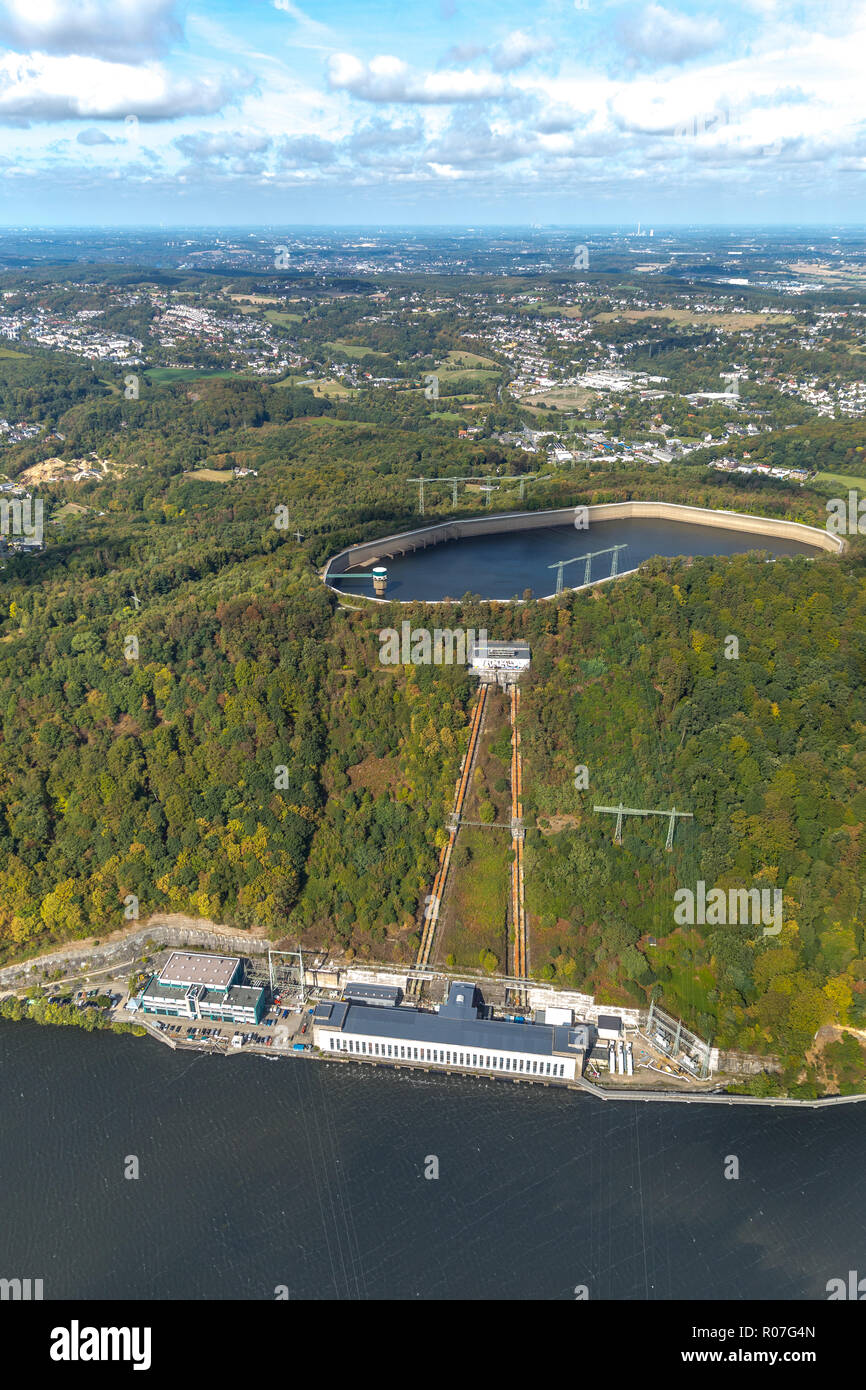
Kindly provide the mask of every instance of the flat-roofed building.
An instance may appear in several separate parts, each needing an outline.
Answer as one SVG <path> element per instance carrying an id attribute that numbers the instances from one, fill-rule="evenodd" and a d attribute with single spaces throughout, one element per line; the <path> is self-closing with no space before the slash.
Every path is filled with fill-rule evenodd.
<path id="1" fill-rule="evenodd" d="M 616 1015 L 599 1014 L 597 1020 L 598 1037 L 602 1040 L 617 1041 L 622 1037 L 623 1031 L 622 1018 Z"/>
<path id="2" fill-rule="evenodd" d="M 343 998 L 349 1002 L 381 1007 L 394 1007 L 400 1004 L 402 993 L 400 987 L 364 982 L 351 982 L 346 985 L 343 991 Z"/>
<path id="3" fill-rule="evenodd" d="M 240 958 L 189 952 L 173 952 L 159 974 L 160 979 L 164 984 L 179 985 L 202 984 L 211 989 L 227 990 L 242 972 Z"/>
<path id="4" fill-rule="evenodd" d="M 502 1075 L 521 1079 L 569 1081 L 582 1074 L 584 1058 L 591 1046 L 591 1028 L 583 1023 L 575 1026 L 519 1023 L 485 1017 L 485 1007 L 475 984 L 455 981 L 450 987 L 446 1002 L 434 1013 L 412 1007 L 384 1008 L 346 1001 L 319 1003 L 313 1019 L 314 1044 L 325 1054 L 348 1056 L 360 1061 L 380 1061 Z"/>
<path id="5" fill-rule="evenodd" d="M 260 1021 L 265 1007 L 265 991 L 260 988 L 245 986 L 241 983 L 243 973 L 240 958 L 174 951 L 162 969 L 152 976 L 139 996 L 139 1006 L 144 1013 L 165 1014 L 190 1020 L 255 1024 Z"/>
<path id="6" fill-rule="evenodd" d="M 517 680 L 530 666 L 530 648 L 524 644 L 495 643 L 484 641 L 473 643 L 470 652 L 470 669 L 484 681 L 504 683 L 510 683 Z"/>

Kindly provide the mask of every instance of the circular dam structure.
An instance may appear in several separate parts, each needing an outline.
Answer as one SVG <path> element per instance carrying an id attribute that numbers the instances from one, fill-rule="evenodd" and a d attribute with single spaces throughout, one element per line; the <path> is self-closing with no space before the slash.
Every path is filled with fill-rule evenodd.
<path id="1" fill-rule="evenodd" d="M 529 589 L 534 597 L 553 597 L 557 591 L 595 584 L 634 570 L 652 556 L 727 556 L 761 549 L 776 557 L 842 552 L 845 542 L 824 530 L 785 520 L 658 502 L 628 502 L 528 513 L 510 513 L 443 522 L 349 547 L 328 561 L 322 576 L 327 585 L 343 595 L 375 597 L 382 601 L 457 601 L 468 592 L 489 600 L 510 601 L 522 598 Z M 383 594 L 382 569 L 387 577 Z"/>

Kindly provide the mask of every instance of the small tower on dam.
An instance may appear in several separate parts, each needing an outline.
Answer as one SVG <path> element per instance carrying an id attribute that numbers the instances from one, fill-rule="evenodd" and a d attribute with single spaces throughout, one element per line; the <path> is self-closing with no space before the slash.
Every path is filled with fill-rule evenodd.
<path id="1" fill-rule="evenodd" d="M 472 672 L 478 675 L 483 684 L 497 684 L 503 689 L 517 683 L 521 675 L 530 667 L 530 647 L 520 644 L 492 643 L 485 640 L 472 645 L 469 664 Z"/>
<path id="2" fill-rule="evenodd" d="M 374 596 L 378 598 L 384 598 L 386 593 L 388 576 L 387 575 L 387 568 L 383 566 L 375 566 L 372 571 L 372 577 Z"/>

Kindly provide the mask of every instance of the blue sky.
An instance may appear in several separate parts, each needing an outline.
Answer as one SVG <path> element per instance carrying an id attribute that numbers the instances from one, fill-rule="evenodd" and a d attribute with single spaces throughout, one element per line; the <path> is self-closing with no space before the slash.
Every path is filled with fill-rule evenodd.
<path id="1" fill-rule="evenodd" d="M 7 225 L 162 224 L 560 224 L 865 221 L 866 133 L 863 56 L 866 51 L 866 0 L 837 0 L 829 6 L 780 0 L 734 0 L 726 5 L 658 0 L 207 0 L 0 0 L 0 220 Z"/>

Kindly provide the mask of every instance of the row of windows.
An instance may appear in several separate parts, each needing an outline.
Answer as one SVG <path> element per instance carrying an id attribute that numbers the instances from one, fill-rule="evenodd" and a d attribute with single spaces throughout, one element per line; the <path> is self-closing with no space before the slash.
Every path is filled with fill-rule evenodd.
<path id="1" fill-rule="evenodd" d="M 203 1011 L 199 1019 L 208 1021 L 257 1022 L 256 1016 L 252 1010 L 242 1009 L 220 1013 L 208 1013 Z M 157 1013 L 169 1016 L 187 1019 L 191 1022 L 199 1021 L 184 1011 L 146 1003 L 143 1007 L 145 1013 Z"/>
<path id="2" fill-rule="evenodd" d="M 331 1050 L 392 1058 L 396 1060 L 425 1061 L 448 1065 L 479 1067 L 488 1069 L 560 1077 L 565 1076 L 565 1064 L 537 1059 L 500 1057 L 449 1049 L 417 1047 L 406 1045 L 376 1043 L 330 1036 L 329 1043 Z"/>

